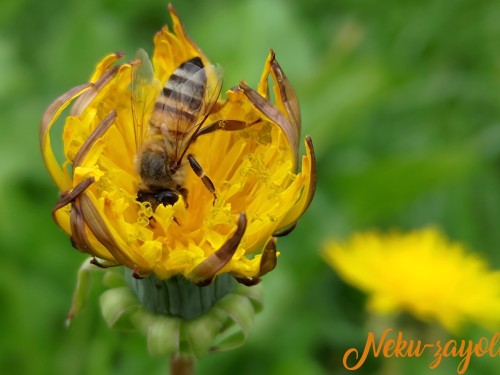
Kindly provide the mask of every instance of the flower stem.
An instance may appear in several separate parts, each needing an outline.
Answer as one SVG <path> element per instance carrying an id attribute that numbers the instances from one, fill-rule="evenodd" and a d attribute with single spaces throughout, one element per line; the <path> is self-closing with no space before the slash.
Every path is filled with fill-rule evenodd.
<path id="1" fill-rule="evenodd" d="M 195 359 L 192 355 L 178 353 L 174 353 L 171 358 L 170 363 L 170 375 L 195 375 Z"/>

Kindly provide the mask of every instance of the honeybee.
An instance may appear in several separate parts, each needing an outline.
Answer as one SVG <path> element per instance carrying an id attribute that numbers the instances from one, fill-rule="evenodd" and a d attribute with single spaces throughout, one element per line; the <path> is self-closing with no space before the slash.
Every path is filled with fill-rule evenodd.
<path id="1" fill-rule="evenodd" d="M 154 210 L 159 204 L 170 205 L 176 203 L 181 195 L 187 207 L 188 190 L 184 187 L 186 168 L 188 163 L 214 197 L 214 202 L 217 197 L 214 185 L 192 154 L 187 154 L 188 149 L 200 134 L 216 130 L 221 127 L 221 122 L 212 125 L 209 129 L 203 126 L 219 97 L 222 85 L 222 72 L 219 67 L 212 65 L 205 66 L 200 57 L 191 58 L 178 66 L 163 86 L 155 76 L 152 65 L 146 52 L 141 49 L 137 54 L 133 66 L 131 90 L 132 109 L 134 121 L 137 153 L 136 168 L 141 178 L 136 199 L 141 202 L 149 202 Z"/>

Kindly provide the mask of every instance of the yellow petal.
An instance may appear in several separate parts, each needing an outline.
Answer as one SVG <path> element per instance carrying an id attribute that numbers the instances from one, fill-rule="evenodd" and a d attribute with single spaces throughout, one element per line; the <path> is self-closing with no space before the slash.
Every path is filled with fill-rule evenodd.
<path id="1" fill-rule="evenodd" d="M 124 54 L 120 52 L 116 53 L 113 53 L 108 55 L 102 59 L 97 66 L 89 81 L 90 82 L 94 83 L 103 76 L 103 74 L 107 71 L 120 59 L 124 56 Z"/>
<path id="2" fill-rule="evenodd" d="M 62 191 L 67 190 L 71 188 L 71 181 L 67 171 L 62 169 L 53 152 L 50 141 L 50 129 L 61 113 L 74 99 L 93 86 L 90 84 L 83 84 L 68 91 L 53 102 L 46 111 L 42 119 L 40 130 L 40 145 L 43 157 L 50 174 L 58 187 Z"/>

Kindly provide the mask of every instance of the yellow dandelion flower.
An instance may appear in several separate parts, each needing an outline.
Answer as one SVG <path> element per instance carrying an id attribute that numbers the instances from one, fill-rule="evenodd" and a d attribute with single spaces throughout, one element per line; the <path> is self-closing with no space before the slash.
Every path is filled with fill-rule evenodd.
<path id="1" fill-rule="evenodd" d="M 98 64 L 88 83 L 73 88 L 56 100 L 44 114 L 40 134 L 41 149 L 49 172 L 62 193 L 53 213 L 54 220 L 70 237 L 75 248 L 91 255 L 95 264 L 102 266 L 123 264 L 133 270 L 138 278 L 154 274 L 162 280 L 179 274 L 198 284 L 209 284 L 217 275 L 228 273 L 244 284 L 254 284 L 276 265 L 275 238 L 290 231 L 310 204 L 315 188 L 315 161 L 311 138 L 306 138 L 306 152 L 301 161 L 301 171 L 297 172 L 299 161 L 300 108 L 293 89 L 271 51 L 256 91 L 241 82 L 227 92 L 225 100 L 218 98 L 218 71 L 196 45 L 187 36 L 177 14 L 170 5 L 173 28 L 165 27 L 155 35 L 150 71 L 151 77 L 147 77 L 147 56 L 141 51 L 140 58 L 127 63 L 117 64 L 122 54 L 110 54 Z M 189 61 L 203 69 L 205 90 L 201 95 L 208 108 L 187 127 L 181 127 L 179 119 L 175 131 L 161 124 L 155 128 L 152 118 L 159 105 L 167 106 L 175 99 L 167 93 L 169 81 L 174 86 L 181 65 Z M 180 164 L 189 164 L 183 170 L 185 176 L 177 186 L 163 190 L 143 191 L 145 183 L 137 165 L 148 137 L 158 139 L 177 147 L 175 165 L 162 165 L 173 173 L 180 172 Z M 64 109 L 72 103 L 72 107 L 63 129 L 64 162 L 58 161 L 51 146 L 50 130 Z M 173 109 L 180 117 L 196 104 L 177 85 L 182 104 Z M 167 95 L 169 103 L 160 103 L 159 95 Z M 269 93 L 270 83 L 275 94 Z"/>
<path id="2" fill-rule="evenodd" d="M 403 234 L 398 233 L 382 234 L 374 232 L 360 233 L 354 235 L 344 243 L 332 242 L 327 245 L 323 256 L 345 281 L 367 293 L 369 297 L 368 306 L 372 311 L 383 314 L 400 311 L 406 311 L 423 320 L 436 320 L 451 331 L 455 331 L 466 323 L 474 323 L 490 329 L 498 329 L 500 325 L 500 271 L 491 271 L 486 262 L 477 255 L 467 251 L 460 243 L 450 243 L 439 230 L 432 227 Z"/>

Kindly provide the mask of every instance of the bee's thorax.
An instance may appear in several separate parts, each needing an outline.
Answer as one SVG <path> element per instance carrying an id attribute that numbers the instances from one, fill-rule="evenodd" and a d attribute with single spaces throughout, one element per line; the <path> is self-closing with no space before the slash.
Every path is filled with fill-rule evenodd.
<path id="1" fill-rule="evenodd" d="M 184 169 L 182 165 L 178 166 L 175 162 L 168 157 L 168 153 L 159 144 L 149 143 L 139 155 L 137 165 L 140 177 L 145 188 L 151 191 L 163 190 L 164 189 L 177 190 L 179 186 L 182 186 L 184 182 Z"/>

